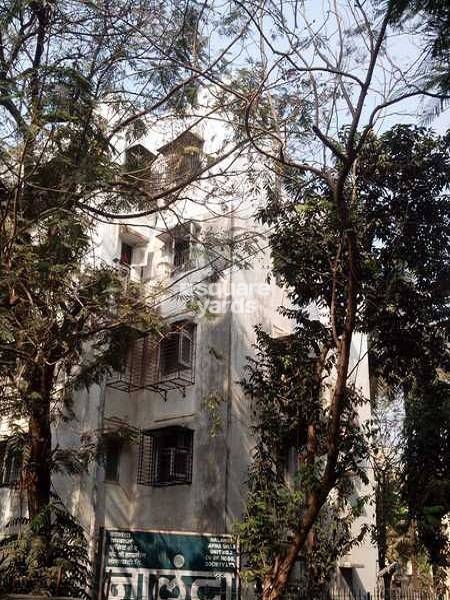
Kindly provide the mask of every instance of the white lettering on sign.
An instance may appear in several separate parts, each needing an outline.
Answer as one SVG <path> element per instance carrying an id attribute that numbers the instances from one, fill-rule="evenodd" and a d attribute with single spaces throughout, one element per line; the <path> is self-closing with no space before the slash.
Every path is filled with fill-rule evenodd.
<path id="1" fill-rule="evenodd" d="M 171 579 L 164 577 L 159 577 L 158 582 L 158 592 L 157 598 L 160 600 L 167 600 L 167 590 L 170 594 L 169 597 L 175 597 L 179 600 L 185 600 L 186 596 L 186 587 L 178 573 L 177 575 Z M 163 595 L 161 595 L 161 591 L 164 591 Z M 178 593 L 175 593 L 175 590 L 178 590 Z"/>
<path id="2" fill-rule="evenodd" d="M 221 591 L 222 587 L 220 581 L 209 578 L 207 579 L 198 579 L 193 582 L 191 586 L 191 600 L 201 600 L 199 597 L 198 592 L 200 588 L 208 588 L 208 592 L 211 588 L 215 588 L 218 590 L 218 594 L 213 596 L 211 599 L 208 595 L 209 600 L 221 600 Z"/>
<path id="3" fill-rule="evenodd" d="M 156 570 L 140 568 L 126 568 L 119 571 L 112 571 L 109 590 L 108 600 L 185 600 L 189 596 L 191 600 L 202 600 L 207 596 L 208 600 L 232 600 L 233 588 L 233 573 L 220 573 L 212 574 L 208 572 L 194 571 Z"/>

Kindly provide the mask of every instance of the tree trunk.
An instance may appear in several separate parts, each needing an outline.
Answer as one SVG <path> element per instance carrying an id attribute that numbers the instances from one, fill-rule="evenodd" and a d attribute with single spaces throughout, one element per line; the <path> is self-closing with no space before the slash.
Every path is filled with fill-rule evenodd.
<path id="1" fill-rule="evenodd" d="M 353 272 L 350 276 L 348 306 L 345 328 L 338 351 L 337 374 L 332 403 L 331 415 L 328 436 L 328 444 L 327 461 L 323 477 L 318 487 L 311 493 L 306 512 L 285 555 L 277 558 L 271 571 L 266 575 L 263 585 L 263 600 L 279 600 L 285 589 L 292 569 L 300 551 L 304 546 L 309 533 L 317 518 L 322 507 L 335 483 L 337 461 L 339 450 L 339 435 L 343 406 L 342 406 L 346 385 L 349 363 L 350 348 L 353 329 L 356 300 L 356 289 Z"/>
<path id="2" fill-rule="evenodd" d="M 41 512 L 44 507 L 48 505 L 50 498 L 50 468 L 51 436 L 49 413 L 49 401 L 42 401 L 38 410 L 34 410 L 32 415 L 29 420 L 30 450 L 30 454 L 27 469 L 27 494 L 29 518 L 31 519 Z"/>
<path id="3" fill-rule="evenodd" d="M 301 527 L 296 533 L 293 540 L 284 556 L 280 560 L 276 561 L 274 567 L 264 578 L 262 600 L 278 600 L 283 593 L 287 584 L 292 569 L 300 551 L 304 546 L 310 531 L 316 520 L 320 510 L 327 496 L 327 494 L 321 502 L 318 495 L 314 494 L 311 499 L 309 506 L 302 523 Z"/>
<path id="4" fill-rule="evenodd" d="M 51 457 L 52 438 L 50 422 L 50 395 L 52 387 L 53 373 L 53 368 L 46 367 L 38 370 L 38 376 L 33 379 L 30 407 L 29 428 L 30 452 L 26 469 L 26 483 L 28 510 L 30 520 L 40 513 L 49 504 L 51 485 L 51 467 L 50 463 Z"/>
<path id="5" fill-rule="evenodd" d="M 391 573 L 386 573 L 383 575 L 384 589 L 384 600 L 390 600 L 391 596 L 391 584 L 393 575 L 392 571 Z"/>
<path id="6" fill-rule="evenodd" d="M 331 403 L 327 437 L 327 453 L 325 469 L 320 481 L 308 495 L 307 508 L 285 555 L 276 557 L 273 566 L 264 579 L 262 600 L 279 600 L 285 589 L 292 569 L 300 551 L 304 546 L 310 531 L 316 521 L 320 511 L 336 481 L 336 469 L 339 453 L 340 431 L 349 367 L 351 343 L 355 324 L 357 304 L 359 261 L 355 234 L 349 221 L 349 210 L 344 188 L 348 173 L 351 167 L 349 162 L 349 170 L 343 170 L 336 186 L 333 190 L 333 195 L 341 221 L 341 229 L 345 236 L 348 255 L 346 260 L 347 264 L 345 314 L 339 339 L 336 338 L 336 379 Z M 308 441 L 307 445 L 308 463 L 314 464 L 317 452 L 317 443 L 314 426 L 308 428 Z M 336 321 L 336 298 L 333 294 L 330 309 L 333 331 L 337 332 Z M 337 285 L 337 270 L 333 274 L 333 286 Z M 319 382 L 323 375 L 319 372 Z M 319 358 L 319 365 L 323 364 Z M 337 253 L 341 252 L 339 246 Z"/>

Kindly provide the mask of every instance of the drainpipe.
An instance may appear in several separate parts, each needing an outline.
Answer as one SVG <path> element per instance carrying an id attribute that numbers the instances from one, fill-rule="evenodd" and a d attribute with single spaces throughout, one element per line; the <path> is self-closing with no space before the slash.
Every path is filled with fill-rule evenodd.
<path id="1" fill-rule="evenodd" d="M 229 487 L 230 465 L 231 422 L 232 416 L 232 327 L 233 323 L 231 306 L 233 301 L 232 291 L 234 252 L 234 212 L 232 205 L 231 210 L 230 231 L 231 235 L 230 260 L 231 265 L 229 273 L 228 294 L 229 302 L 228 311 L 228 341 L 227 364 L 227 398 L 226 421 L 226 434 L 225 438 L 226 452 L 225 479 L 224 502 L 224 533 L 228 532 L 229 512 Z"/>

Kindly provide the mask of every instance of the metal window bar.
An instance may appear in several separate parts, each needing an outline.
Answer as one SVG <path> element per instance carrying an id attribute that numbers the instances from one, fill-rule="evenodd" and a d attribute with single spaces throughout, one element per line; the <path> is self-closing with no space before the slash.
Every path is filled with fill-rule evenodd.
<path id="1" fill-rule="evenodd" d="M 193 447 L 193 431 L 182 427 L 176 426 L 158 430 L 142 431 L 140 437 L 137 476 L 138 484 L 150 486 L 162 486 L 187 483 L 191 483 L 192 479 Z"/>
<path id="2" fill-rule="evenodd" d="M 206 162 L 201 152 L 191 152 L 187 153 L 173 152 L 164 156 L 160 156 L 146 164 L 142 163 L 136 173 L 140 184 L 145 187 L 156 196 L 174 187 L 182 185 L 188 185 L 196 176 L 200 172 L 205 168 Z M 170 200 L 166 197 L 166 202 Z"/>
<path id="3" fill-rule="evenodd" d="M 113 373 L 109 378 L 107 382 L 108 387 L 127 392 L 135 391 L 143 388 L 143 373 L 148 369 L 153 371 L 157 368 L 151 364 L 156 361 L 158 356 L 158 342 L 154 337 L 148 336 L 144 336 L 133 341 L 129 350 L 125 365 L 121 371 Z"/>
<path id="4" fill-rule="evenodd" d="M 153 457 L 154 463 L 153 471 L 154 475 L 153 485 L 169 485 L 179 483 L 191 483 L 192 479 L 193 435 L 193 431 L 185 428 L 177 427 L 171 427 L 154 433 L 155 452 Z"/>
<path id="5" fill-rule="evenodd" d="M 137 476 L 137 483 L 143 485 L 149 486 L 153 484 L 154 478 L 154 461 L 153 457 L 154 455 L 154 439 L 152 433 L 143 431 L 140 435 L 139 454 Z"/>
<path id="6" fill-rule="evenodd" d="M 188 236 L 175 238 L 174 245 L 174 253 L 173 264 L 174 270 L 181 270 L 189 267 L 190 263 L 190 253 L 191 241 Z"/>
<path id="7" fill-rule="evenodd" d="M 188 180 L 194 177 L 202 168 L 202 153 L 198 150 L 187 151 L 182 148 L 179 150 L 165 155 L 165 163 L 161 174 L 167 179 L 176 181 L 181 180 Z"/>
<path id="8" fill-rule="evenodd" d="M 128 171 L 132 173 L 141 171 L 145 171 L 149 169 L 154 158 L 145 148 L 139 145 L 134 145 L 126 149 L 125 154 L 125 166 Z"/>
<path id="9" fill-rule="evenodd" d="M 181 326 L 177 325 L 158 343 L 157 339 L 151 336 L 146 336 L 135 341 L 130 350 L 124 370 L 120 373 L 116 373 L 109 379 L 107 386 L 128 392 L 144 389 L 148 389 L 165 395 L 169 390 L 178 389 L 184 389 L 195 382 L 195 356 L 196 352 L 195 335 L 195 327 L 192 323 Z"/>
<path id="10" fill-rule="evenodd" d="M 173 229 L 171 233 L 172 237 L 172 247 L 171 251 L 172 255 L 172 276 L 177 272 L 186 271 L 194 267 L 193 259 L 194 237 L 194 226 L 193 222 L 186 222 L 185 224 L 180 225 Z"/>
<path id="11" fill-rule="evenodd" d="M 19 482 L 22 466 L 22 454 L 12 449 L 7 439 L 0 442 L 0 486 L 13 486 Z"/>
<path id="12" fill-rule="evenodd" d="M 418 589 L 407 586 L 398 588 L 394 587 L 393 586 L 387 595 L 383 588 L 377 589 L 375 593 L 375 600 L 386 600 L 388 597 L 391 600 L 450 600 L 450 596 L 448 590 L 442 591 L 441 593 L 437 593 L 429 589 Z"/>
<path id="13" fill-rule="evenodd" d="M 11 485 L 17 484 L 20 478 L 22 463 L 22 457 L 12 452 L 8 452 L 9 464 L 8 483 Z"/>

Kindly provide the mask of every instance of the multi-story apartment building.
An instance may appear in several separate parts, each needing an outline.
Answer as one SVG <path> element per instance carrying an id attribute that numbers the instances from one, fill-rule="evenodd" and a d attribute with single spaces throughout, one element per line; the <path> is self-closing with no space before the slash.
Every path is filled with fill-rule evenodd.
<path id="1" fill-rule="evenodd" d="M 254 327 L 259 324 L 273 336 L 288 336 L 293 324 L 276 309 L 287 302 L 287 293 L 268 277 L 271 264 L 263 230 L 252 219 L 258 198 L 250 195 L 241 180 L 228 173 L 212 182 L 198 180 L 164 211 L 123 222 L 98 224 L 92 259 L 116 265 L 126 280 L 139 281 L 152 307 L 168 325 L 168 332 L 160 339 L 144 335 L 135 341 L 122 371 L 111 375 L 103 384 L 78 393 L 75 420 L 54 426 L 54 441 L 62 446 L 76 445 L 81 437 L 102 431 L 105 461 L 92 464 L 86 474 L 78 477 L 55 476 L 55 487 L 85 528 L 96 565 L 98 589 L 111 598 L 168 599 L 233 598 L 237 591 L 238 554 L 230 534 L 244 507 L 246 478 L 254 444 L 250 431 L 252 413 L 239 382 L 255 341 Z M 214 155 L 214 144 L 223 143 L 220 132 L 212 135 L 193 127 L 181 135 L 175 126 L 147 136 L 125 148 L 125 139 L 117 142 L 128 165 L 140 175 L 149 167 L 148 183 L 157 189 L 168 170 L 172 178 L 200 169 L 204 154 Z M 367 541 L 342 560 L 341 571 L 345 580 L 368 592 L 375 587 L 376 549 Z M 20 509 L 19 496 L 7 485 L 16 478 L 17 465 L 2 454 L 1 518 L 4 523 Z M 354 376 L 368 398 L 369 391 L 367 358 L 362 359 Z M 364 338 L 354 343 L 354 361 L 365 355 Z M 374 520 L 369 508 L 364 520 Z M 368 416 L 368 407 L 362 409 L 361 418 Z M 162 209 L 168 199 L 160 199 Z"/>

